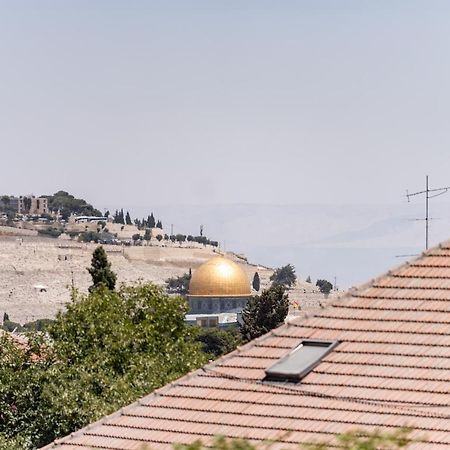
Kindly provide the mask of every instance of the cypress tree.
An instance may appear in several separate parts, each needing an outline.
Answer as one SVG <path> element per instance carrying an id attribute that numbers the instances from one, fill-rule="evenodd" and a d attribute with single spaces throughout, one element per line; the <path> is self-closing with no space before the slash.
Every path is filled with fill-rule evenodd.
<path id="1" fill-rule="evenodd" d="M 97 288 L 102 285 L 110 290 L 114 290 L 116 281 L 116 275 L 111 269 L 111 263 L 108 261 L 106 253 L 103 247 L 99 246 L 94 250 L 91 262 L 91 267 L 87 269 L 90 274 L 92 278 L 93 284 L 89 288 L 90 293 Z"/>
<path id="2" fill-rule="evenodd" d="M 252 285 L 254 290 L 258 292 L 259 292 L 260 288 L 260 278 L 258 272 L 255 272 L 253 279 Z"/>
<path id="3" fill-rule="evenodd" d="M 127 225 L 132 225 L 132 222 L 131 217 L 128 211 L 127 210 L 125 221 Z"/>
<path id="4" fill-rule="evenodd" d="M 153 213 L 151 213 L 150 217 L 149 215 L 148 223 L 149 221 L 148 226 L 150 228 L 155 228 L 156 223 L 155 220 Z"/>

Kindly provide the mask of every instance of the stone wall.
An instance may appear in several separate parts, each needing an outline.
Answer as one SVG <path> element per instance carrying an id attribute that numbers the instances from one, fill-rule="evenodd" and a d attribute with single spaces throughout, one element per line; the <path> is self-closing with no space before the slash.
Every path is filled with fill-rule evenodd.
<path id="1" fill-rule="evenodd" d="M 250 297 L 208 297 L 188 296 L 188 299 L 190 310 L 189 314 L 209 314 L 232 313 L 241 312 L 245 307 L 249 298 Z"/>

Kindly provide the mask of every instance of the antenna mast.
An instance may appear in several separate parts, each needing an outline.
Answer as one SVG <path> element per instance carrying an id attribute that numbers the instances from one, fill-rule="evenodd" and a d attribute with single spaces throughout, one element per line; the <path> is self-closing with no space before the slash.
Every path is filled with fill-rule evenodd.
<path id="1" fill-rule="evenodd" d="M 419 195 L 425 194 L 425 219 L 418 219 L 421 220 L 425 220 L 425 249 L 427 250 L 429 247 L 429 222 L 431 219 L 429 216 L 429 200 L 438 196 L 442 195 L 446 193 L 450 190 L 450 187 L 446 187 L 431 189 L 429 187 L 429 178 L 427 174 L 426 179 L 426 185 L 425 190 L 416 192 L 411 194 L 407 192 L 406 196 L 409 203 L 411 197 Z M 430 193 L 435 193 L 431 195 Z"/>

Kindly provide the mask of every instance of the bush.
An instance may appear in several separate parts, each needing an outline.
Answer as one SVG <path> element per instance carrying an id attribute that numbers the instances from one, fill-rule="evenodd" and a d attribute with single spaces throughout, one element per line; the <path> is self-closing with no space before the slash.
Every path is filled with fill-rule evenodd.
<path id="1" fill-rule="evenodd" d="M 198 328 L 197 332 L 196 341 L 202 343 L 202 348 L 205 353 L 210 354 L 215 357 L 219 357 L 236 349 L 238 345 L 242 342 L 242 338 L 238 329 L 234 327 L 229 329 L 221 330 L 217 328 Z"/>
<path id="2" fill-rule="evenodd" d="M 21 332 L 25 331 L 25 328 L 19 323 L 14 322 L 9 320 L 4 320 L 3 323 L 2 329 L 8 332 Z"/>
<path id="3" fill-rule="evenodd" d="M 48 327 L 54 323 L 54 320 L 50 319 L 38 319 L 38 320 L 30 322 L 24 324 L 23 327 L 25 331 L 45 331 Z"/>
<path id="4" fill-rule="evenodd" d="M 91 231 L 86 231 L 79 234 L 79 241 L 84 242 L 93 242 L 98 243 L 99 240 L 101 240 L 102 236 L 100 233 Z"/>
<path id="5" fill-rule="evenodd" d="M 62 233 L 63 232 L 59 229 L 54 227 L 49 227 L 45 229 L 38 230 L 38 233 L 41 235 L 48 236 L 54 238 L 58 238 Z"/>
<path id="6" fill-rule="evenodd" d="M 169 293 L 174 293 L 182 295 L 186 295 L 188 291 L 191 275 L 190 273 L 186 273 L 181 276 L 176 277 L 172 277 L 166 280 L 166 288 Z"/>

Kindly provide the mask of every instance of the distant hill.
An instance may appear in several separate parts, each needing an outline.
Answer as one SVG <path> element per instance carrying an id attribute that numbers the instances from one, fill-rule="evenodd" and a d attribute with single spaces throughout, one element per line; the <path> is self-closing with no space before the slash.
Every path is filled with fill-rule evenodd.
<path id="1" fill-rule="evenodd" d="M 55 212 L 59 210 L 64 220 L 67 220 L 71 214 L 90 216 L 102 216 L 101 212 L 83 199 L 77 198 L 65 191 L 61 190 L 52 195 L 44 195 L 43 197 L 48 198 L 48 206 L 50 211 Z"/>
<path id="2" fill-rule="evenodd" d="M 424 216 L 424 204 L 420 201 L 410 203 L 400 200 L 398 204 L 380 205 L 359 204 L 351 205 L 269 205 L 247 204 L 202 206 L 196 205 L 180 205 L 158 206 L 159 213 L 163 215 L 167 223 L 173 223 L 175 228 L 182 228 L 190 233 L 198 229 L 199 224 L 204 224 L 206 233 L 221 237 L 220 245 L 230 251 L 244 252 L 250 260 L 273 267 L 291 263 L 296 267 L 297 274 L 304 279 L 309 275 L 314 279 L 325 278 L 331 281 L 337 276 L 338 285 L 344 288 L 361 283 L 409 259 L 400 255 L 414 255 L 424 249 L 424 221 L 414 220 Z M 450 238 L 450 203 L 436 199 L 431 204 L 432 221 L 430 231 L 431 245 Z M 140 212 L 137 207 L 132 210 Z"/>

